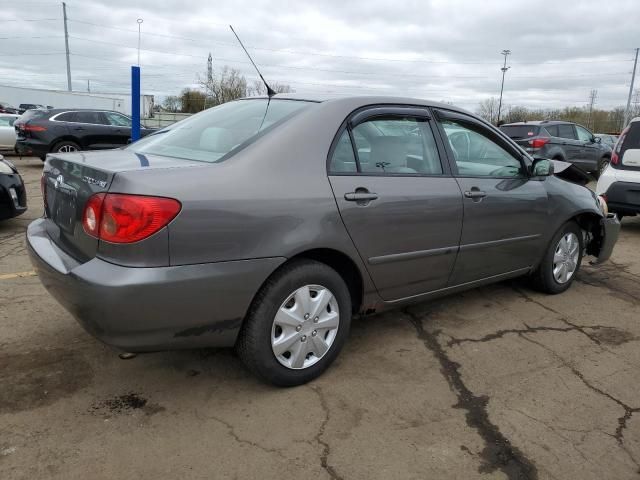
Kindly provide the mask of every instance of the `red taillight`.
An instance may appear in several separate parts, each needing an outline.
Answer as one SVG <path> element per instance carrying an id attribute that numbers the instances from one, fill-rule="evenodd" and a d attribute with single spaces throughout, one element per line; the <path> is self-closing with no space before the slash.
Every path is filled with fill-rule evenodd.
<path id="1" fill-rule="evenodd" d="M 20 129 L 25 131 L 34 132 L 40 132 L 48 130 L 46 129 L 48 128 L 42 126 L 36 125 L 22 124 L 24 125 L 19 126 Z"/>
<path id="2" fill-rule="evenodd" d="M 610 163 L 617 166 L 620 162 L 619 153 L 622 147 L 625 138 L 630 128 L 628 125 L 621 133 L 613 149 L 611 156 Z"/>
<path id="3" fill-rule="evenodd" d="M 168 224 L 180 212 L 181 204 L 177 200 L 168 198 L 136 195 L 98 193 L 89 198 L 84 210 L 82 223 L 86 233 L 101 240 L 114 243 L 133 243 L 144 239 L 154 234 Z"/>
<path id="4" fill-rule="evenodd" d="M 537 138 L 528 141 L 528 144 L 532 147 L 537 149 L 542 147 L 549 142 L 550 138 Z"/>

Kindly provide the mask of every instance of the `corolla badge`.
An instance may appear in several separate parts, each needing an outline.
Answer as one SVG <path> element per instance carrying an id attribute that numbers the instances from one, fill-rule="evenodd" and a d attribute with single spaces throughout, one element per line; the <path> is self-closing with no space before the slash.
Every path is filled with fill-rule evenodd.
<path id="1" fill-rule="evenodd" d="M 107 183 L 106 181 L 98 180 L 88 176 L 83 176 L 83 181 L 89 184 L 90 185 L 97 185 L 103 188 L 106 187 Z"/>
<path id="2" fill-rule="evenodd" d="M 64 184 L 64 178 L 62 175 L 58 175 L 54 183 L 54 188 L 57 189 L 63 184 Z"/>

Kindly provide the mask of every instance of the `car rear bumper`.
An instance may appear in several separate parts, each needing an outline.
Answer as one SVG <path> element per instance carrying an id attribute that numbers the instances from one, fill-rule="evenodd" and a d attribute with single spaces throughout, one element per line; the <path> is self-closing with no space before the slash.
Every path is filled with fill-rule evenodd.
<path id="1" fill-rule="evenodd" d="M 606 198 L 608 206 L 611 211 L 623 214 L 635 214 L 640 212 L 640 183 L 627 182 L 621 181 L 616 181 L 611 183 L 604 194 Z"/>
<path id="2" fill-rule="evenodd" d="M 27 200 L 25 186 L 19 174 L 0 174 L 0 220 L 3 220 L 21 215 L 27 210 Z"/>
<path id="3" fill-rule="evenodd" d="M 60 249 L 48 235 L 44 227 L 45 219 L 39 219 L 30 224 L 27 231 L 27 245 L 31 260 L 44 286 L 77 320 L 89 333 L 105 343 L 130 352 L 148 351 L 179 348 L 210 347 L 226 347 L 234 344 L 245 314 L 255 294 L 269 275 L 284 262 L 285 258 L 269 258 L 167 267 L 137 268 L 118 266 L 96 258 L 84 263 L 79 263 Z"/>
<path id="4" fill-rule="evenodd" d="M 16 142 L 15 147 L 17 153 L 21 155 L 29 155 L 40 156 L 42 157 L 49 153 L 50 148 L 49 144 L 33 139 L 22 139 L 18 138 Z"/>
<path id="5" fill-rule="evenodd" d="M 610 212 L 606 217 L 601 220 L 602 232 L 602 239 L 598 255 L 594 261 L 590 263 L 594 265 L 600 264 L 608 260 L 618 239 L 620 228 L 620 222 L 616 215 Z"/>

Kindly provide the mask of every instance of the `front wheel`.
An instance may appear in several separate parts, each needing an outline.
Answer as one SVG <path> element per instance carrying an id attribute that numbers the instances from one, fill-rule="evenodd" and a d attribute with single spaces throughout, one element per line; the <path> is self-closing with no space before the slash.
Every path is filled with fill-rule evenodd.
<path id="1" fill-rule="evenodd" d="M 539 267 L 532 276 L 533 284 L 537 289 L 550 294 L 557 294 L 566 291 L 570 286 L 579 270 L 582 261 L 583 245 L 582 233 L 578 225 L 574 222 L 568 222 L 557 232 L 550 244 Z"/>
<path id="2" fill-rule="evenodd" d="M 299 260 L 283 267 L 268 280 L 256 296 L 241 330 L 236 346 L 240 358 L 251 371 L 268 382 L 278 386 L 291 386 L 303 384 L 317 377 L 335 360 L 347 338 L 351 319 L 351 306 L 350 293 L 344 281 L 336 271 L 324 264 L 309 260 Z"/>

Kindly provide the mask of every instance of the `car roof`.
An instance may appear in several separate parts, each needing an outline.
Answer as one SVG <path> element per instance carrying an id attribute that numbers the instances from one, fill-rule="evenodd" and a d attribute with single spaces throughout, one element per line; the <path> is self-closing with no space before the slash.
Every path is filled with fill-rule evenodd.
<path id="1" fill-rule="evenodd" d="M 439 108 L 455 111 L 476 117 L 476 114 L 450 104 L 423 99 L 409 97 L 391 96 L 357 95 L 315 94 L 281 93 L 273 96 L 272 99 L 285 100 L 291 100 L 321 103 L 327 102 L 338 103 L 342 102 L 351 104 L 355 102 L 360 104 L 363 107 L 371 105 L 393 105 L 426 107 Z M 259 99 L 268 99 L 268 96 L 258 96 L 254 97 L 245 97 L 240 100 Z"/>
<path id="2" fill-rule="evenodd" d="M 534 125 L 538 126 L 545 125 L 572 124 L 576 124 L 575 122 L 571 122 L 559 120 L 536 120 L 538 121 L 515 122 L 501 125 L 504 126 L 509 126 L 530 125 Z"/>
<path id="3" fill-rule="evenodd" d="M 125 114 L 114 110 L 95 108 L 94 109 L 88 108 L 55 108 L 46 110 L 47 113 L 54 114 L 65 112 L 108 112 L 119 113 L 123 115 L 127 115 Z M 44 109 L 40 111 L 45 111 Z"/>

